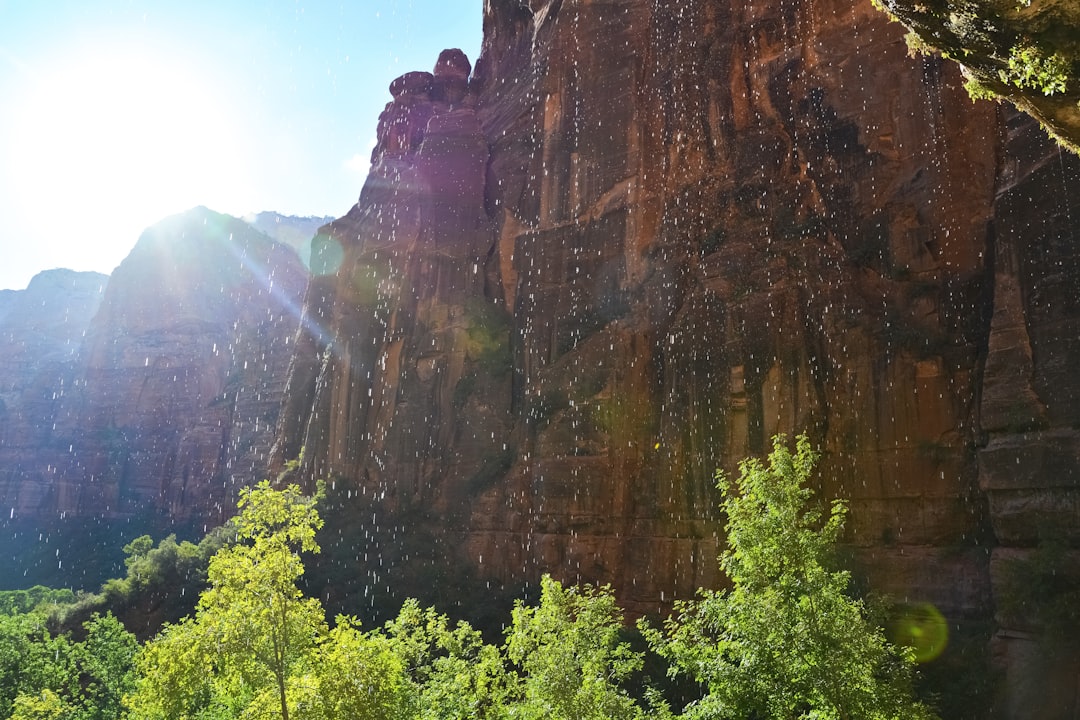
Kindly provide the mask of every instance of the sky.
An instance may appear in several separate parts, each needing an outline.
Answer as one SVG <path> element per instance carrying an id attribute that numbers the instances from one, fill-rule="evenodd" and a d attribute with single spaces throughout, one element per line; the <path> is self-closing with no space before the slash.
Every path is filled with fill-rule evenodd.
<path id="1" fill-rule="evenodd" d="M 379 113 L 390 99 L 388 83 L 411 70 L 431 70 L 441 49 L 458 46 L 475 62 L 481 42 L 483 0 L 0 0 L 0 289 L 23 289 L 36 272 L 57 267 L 110 273 L 134 245 L 142 229 L 162 218 L 198 205 L 239 216 L 266 210 L 295 215 L 341 216 L 355 203 L 367 172 Z"/>

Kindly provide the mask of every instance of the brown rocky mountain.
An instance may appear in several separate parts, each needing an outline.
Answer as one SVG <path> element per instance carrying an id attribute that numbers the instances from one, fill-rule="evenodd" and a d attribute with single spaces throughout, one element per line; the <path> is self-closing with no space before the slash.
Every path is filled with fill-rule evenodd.
<path id="1" fill-rule="evenodd" d="M 46 466 L 39 464 L 40 453 L 50 445 L 49 437 L 67 393 L 71 391 L 78 376 L 78 352 L 87 329 L 102 300 L 108 277 L 99 273 L 52 270 L 37 274 L 25 290 L 6 292 L 0 307 L 0 412 L 0 487 L 9 488 L 15 477 L 35 473 Z M 11 498 L 4 492 L 5 502 Z"/>
<path id="2" fill-rule="evenodd" d="M 72 451 L 58 467 L 47 501 L 82 515 L 131 515 L 154 510 L 175 519 L 192 516 L 213 522 L 232 512 L 237 489 L 263 478 L 291 352 L 290 339 L 299 324 L 297 309 L 308 277 L 293 249 L 274 242 L 241 220 L 199 208 L 165 220 L 146 231 L 126 260 L 113 273 L 101 307 L 89 329 L 82 351 L 81 376 L 58 421 L 56 432 L 72 436 Z"/>
<path id="3" fill-rule="evenodd" d="M 403 595 L 441 596 L 467 614 L 549 572 L 566 581 L 612 582 L 621 603 L 636 615 L 662 612 L 699 586 L 718 584 L 715 556 L 724 538 L 712 473 L 766 450 L 772 434 L 807 432 L 823 452 L 820 493 L 849 500 L 848 550 L 860 583 L 909 603 L 933 602 L 954 632 L 946 655 L 926 668 L 957 701 L 948 717 L 986 717 L 987 658 L 1002 672 L 992 683 L 996 718 L 1056 718 L 1076 715 L 1077 659 L 1046 640 L 1074 631 L 1045 611 L 1077 568 L 1080 432 L 1080 160 L 1057 150 L 1031 120 L 995 104 L 969 102 L 956 69 L 933 57 L 908 58 L 900 29 L 869 3 L 809 2 L 486 0 L 484 49 L 475 69 L 459 51 L 443 52 L 432 71 L 407 73 L 391 85 L 369 176 L 356 205 L 315 239 L 301 324 L 297 319 L 306 277 L 294 254 L 238 221 L 200 209 L 151 229 L 112 278 L 62 391 L 2 377 L 0 499 L 13 517 L 66 515 L 108 521 L 217 522 L 241 486 L 262 476 L 274 440 L 272 471 L 297 458 L 302 481 L 326 478 L 332 488 L 323 564 L 314 574 L 320 597 L 392 608 Z M 46 420 L 31 444 L 11 409 L 15 400 Z M 17 319 L 12 298 L 0 298 L 0 329 Z M 37 443 L 33 468 L 18 452 Z"/>
<path id="4" fill-rule="evenodd" d="M 167 219 L 145 231 L 126 260 L 108 277 L 59 271 L 41 274 L 17 298 L 0 327 L 5 344 L 0 367 L 0 400 L 0 502 L 15 540 L 4 545 L 24 549 L 24 557 L 13 551 L 13 569 L 27 572 L 41 564 L 27 528 L 46 528 L 55 535 L 47 549 L 54 569 L 87 549 L 79 537 L 93 528 L 119 526 L 118 538 L 137 530 L 189 524 L 202 529 L 232 513 L 238 489 L 264 478 L 308 274 L 295 252 L 240 220 L 199 208 Z M 126 541 L 114 538 L 97 552 L 112 558 Z M 20 573 L 11 572 L 4 582 L 15 582 Z"/>
<path id="5" fill-rule="evenodd" d="M 408 73 L 392 83 L 369 178 L 356 205 L 317 241 L 305 314 L 280 426 L 277 463 L 303 455 L 302 478 L 327 477 L 339 489 L 354 538 L 343 552 L 366 595 L 428 585 L 438 570 L 497 587 L 532 581 L 543 571 L 569 581 L 610 582 L 632 613 L 656 612 L 698 586 L 718 583 L 715 558 L 722 536 L 712 472 L 765 450 L 772 434 L 807 432 L 823 451 L 821 493 L 849 499 L 851 558 L 868 585 L 904 601 L 936 604 L 956 631 L 949 662 L 974 667 L 990 639 L 1005 672 L 996 701 L 1005 717 L 1061 717 L 1074 702 L 1075 666 L 1055 660 L 1067 682 L 1056 685 L 1030 660 L 1042 652 L 1033 628 L 1001 613 L 1008 578 L 1049 534 L 1076 544 L 1080 403 L 1080 163 L 1051 144 L 1032 121 L 991 103 L 971 103 L 954 68 L 933 57 L 908 58 L 901 31 L 864 1 L 743 3 L 697 0 L 675 3 L 488 0 L 483 54 L 473 72 L 461 52 L 446 51 L 431 72 Z"/>

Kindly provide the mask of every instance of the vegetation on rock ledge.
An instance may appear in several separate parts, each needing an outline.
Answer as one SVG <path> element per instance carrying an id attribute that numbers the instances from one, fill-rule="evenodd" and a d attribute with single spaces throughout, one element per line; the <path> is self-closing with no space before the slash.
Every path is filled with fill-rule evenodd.
<path id="1" fill-rule="evenodd" d="M 1080 3 L 1070 0 L 874 0 L 874 4 L 907 27 L 909 48 L 922 52 L 939 52 L 960 64 L 967 79 L 966 87 L 973 99 L 1006 99 L 1038 120 L 1066 148 L 1080 154 Z"/>

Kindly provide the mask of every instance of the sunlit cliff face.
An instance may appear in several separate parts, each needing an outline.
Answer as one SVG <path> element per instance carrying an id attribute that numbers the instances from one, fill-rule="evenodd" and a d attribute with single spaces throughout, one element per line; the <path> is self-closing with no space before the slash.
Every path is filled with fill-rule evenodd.
<path id="1" fill-rule="evenodd" d="M 286 461 L 304 452 L 301 474 L 335 478 L 360 522 L 344 557 L 380 557 L 356 574 L 362 588 L 404 588 L 423 561 L 505 588 L 545 571 L 567 580 L 611 582 L 629 612 L 648 612 L 717 578 L 710 571 L 723 528 L 714 511 L 713 470 L 760 451 L 773 433 L 807 430 L 823 450 L 822 493 L 850 501 L 852 552 L 872 587 L 934 604 L 952 625 L 992 615 L 997 571 L 987 547 L 1032 545 L 1031 528 L 1066 522 L 1054 509 L 1067 493 L 1044 486 L 1056 473 L 1017 474 L 1056 441 L 1027 431 L 1060 427 L 1059 468 L 1074 468 L 1072 381 L 1062 373 L 1076 356 L 1074 220 L 1076 164 L 1059 154 L 1028 119 L 967 98 L 957 67 L 934 57 L 907 57 L 902 30 L 865 2 L 745 3 L 690 0 L 680 3 L 534 3 L 488 2 L 485 51 L 469 84 L 473 102 L 439 108 L 427 88 L 434 73 L 405 74 L 392 89 L 369 180 L 352 212 L 329 226 L 336 273 L 314 279 L 306 310 L 322 331 L 299 336 L 279 446 Z M 441 199 L 452 178 L 457 202 Z"/>
<path id="2" fill-rule="evenodd" d="M 957 594 L 914 577 L 928 567 L 979 573 L 980 505 L 964 502 L 974 481 L 970 415 L 979 342 L 985 342 L 986 226 L 994 198 L 993 105 L 970 106 L 953 69 L 935 74 L 905 54 L 900 29 L 867 5 L 752 5 L 699 2 L 670 7 L 629 1 L 616 14 L 597 4 L 490 4 L 488 44 L 462 102 L 441 99 L 439 70 L 405 74 L 391 86 L 371 174 L 354 210 L 327 228 L 334 274 L 315 278 L 306 309 L 320 331 L 300 336 L 278 448 L 284 461 L 303 455 L 302 473 L 335 479 L 373 509 L 355 513 L 372 527 L 422 529 L 440 537 L 439 549 L 484 577 L 509 584 L 542 570 L 614 584 L 629 608 L 643 612 L 712 581 L 717 539 L 713 471 L 763 449 L 772 433 L 808 430 L 828 449 L 828 493 L 852 499 L 852 536 L 860 546 L 889 545 L 866 555 L 892 580 L 953 610 L 981 613 L 982 589 Z M 963 552 L 944 558 L 934 543 L 966 544 Z"/>

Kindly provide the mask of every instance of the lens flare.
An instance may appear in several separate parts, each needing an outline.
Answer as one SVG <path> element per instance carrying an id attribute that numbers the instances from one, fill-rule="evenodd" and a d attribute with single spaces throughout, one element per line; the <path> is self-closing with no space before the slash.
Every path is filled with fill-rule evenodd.
<path id="1" fill-rule="evenodd" d="M 931 603 L 917 603 L 903 607 L 889 625 L 888 632 L 890 639 L 894 644 L 906 646 L 913 650 L 915 660 L 919 663 L 927 663 L 941 655 L 948 643 L 948 624 L 941 612 Z"/>

